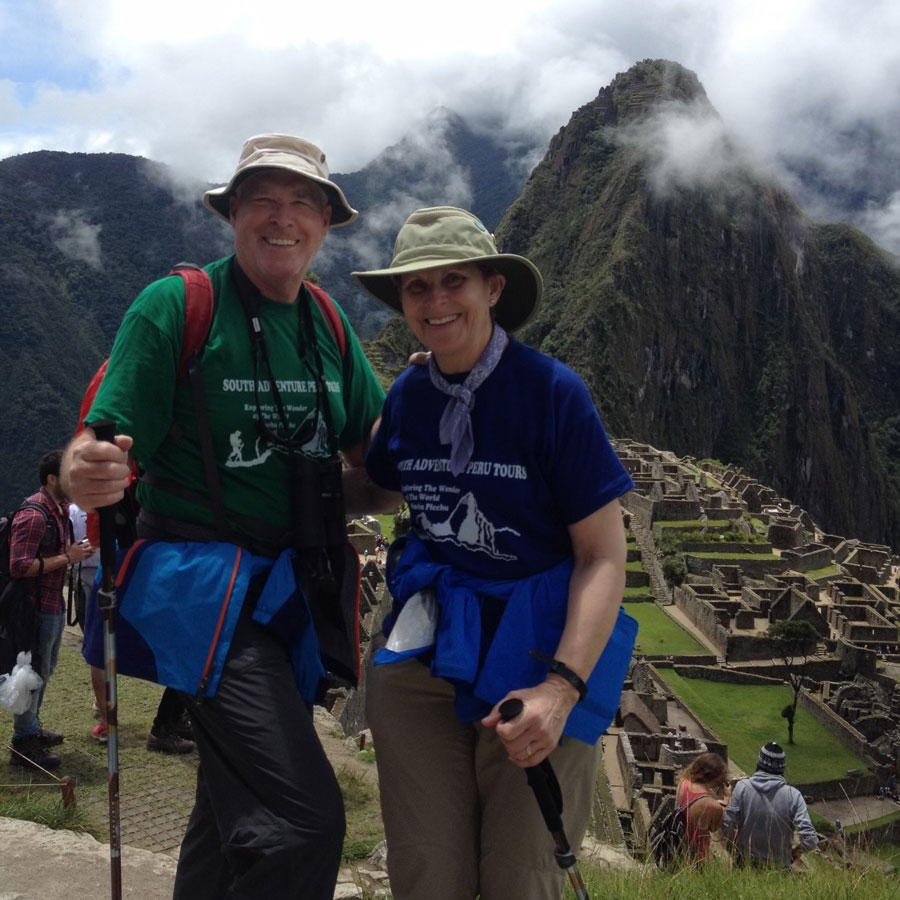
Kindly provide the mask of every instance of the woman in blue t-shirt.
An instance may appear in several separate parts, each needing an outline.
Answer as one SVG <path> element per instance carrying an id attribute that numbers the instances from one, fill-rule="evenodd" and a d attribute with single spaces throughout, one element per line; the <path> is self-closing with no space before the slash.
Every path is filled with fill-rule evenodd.
<path id="1" fill-rule="evenodd" d="M 490 234 L 474 215 L 451 206 L 414 211 L 399 232 L 390 268 L 353 274 L 365 289 L 403 316 L 418 339 L 432 352 L 427 364 L 408 368 L 393 385 L 366 460 L 371 492 L 401 492 L 410 509 L 411 533 L 392 547 L 389 583 L 395 604 L 384 626 L 388 641 L 367 673 L 367 711 L 376 749 L 391 886 L 395 899 L 504 900 L 513 896 L 558 900 L 563 878 L 553 859 L 553 846 L 522 770 L 550 757 L 564 791 L 564 825 L 574 848 L 579 846 L 589 818 L 599 756 L 598 739 L 615 714 L 637 627 L 620 609 L 625 579 L 625 538 L 618 498 L 634 485 L 611 447 L 584 383 L 571 369 L 507 336 L 531 317 L 539 302 L 543 283 L 536 267 L 524 257 L 498 253 Z M 525 702 L 522 713 L 502 722 L 498 705 L 512 696 Z"/>

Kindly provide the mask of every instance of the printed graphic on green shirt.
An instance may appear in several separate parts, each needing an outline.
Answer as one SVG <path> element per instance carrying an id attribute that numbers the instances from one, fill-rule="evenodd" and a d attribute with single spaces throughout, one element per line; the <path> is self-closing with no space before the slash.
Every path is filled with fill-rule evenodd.
<path id="1" fill-rule="evenodd" d="M 230 258 L 208 266 L 216 297 L 216 312 L 201 362 L 205 397 L 226 507 L 239 515 L 267 519 L 274 527 L 290 527 L 287 452 L 260 435 L 257 418 L 281 439 L 303 438 L 303 452 L 318 457 L 364 442 L 381 409 L 384 394 L 348 324 L 346 357 L 343 361 L 333 335 L 317 308 L 313 308 L 313 320 L 327 388 L 327 398 L 339 447 L 329 448 L 326 421 L 318 407 L 327 400 L 317 397 L 315 361 L 310 351 L 302 358 L 298 351 L 299 318 L 296 305 L 264 301 L 259 310 L 272 372 L 288 425 L 282 423 L 265 364 L 255 374 L 245 315 L 230 277 Z M 109 373 L 99 389 L 91 414 L 115 419 L 120 432 L 133 436 L 135 456 L 147 471 L 197 492 L 206 491 L 195 412 L 189 384 L 177 381 L 175 373 L 183 327 L 183 289 L 179 279 L 168 278 L 150 285 L 133 304 L 121 326 L 110 359 Z M 211 523 L 211 512 L 156 487 L 140 484 L 139 499 L 149 511 L 192 522 Z"/>

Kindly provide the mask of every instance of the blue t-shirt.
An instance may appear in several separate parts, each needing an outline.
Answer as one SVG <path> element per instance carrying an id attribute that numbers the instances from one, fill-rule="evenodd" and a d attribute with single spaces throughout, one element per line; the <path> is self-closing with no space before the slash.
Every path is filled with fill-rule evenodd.
<path id="1" fill-rule="evenodd" d="M 482 578 L 520 578 L 548 569 L 573 555 L 567 528 L 633 488 L 633 482 L 615 454 L 584 383 L 571 368 L 512 339 L 495 369 L 476 391 L 472 419 L 475 450 L 466 470 L 456 477 L 449 470 L 450 445 L 438 442 L 439 421 L 449 398 L 432 385 L 426 366 L 413 366 L 402 373 L 388 393 L 379 430 L 366 456 L 366 467 L 373 480 L 384 488 L 402 491 L 410 509 L 412 527 L 436 559 Z"/>

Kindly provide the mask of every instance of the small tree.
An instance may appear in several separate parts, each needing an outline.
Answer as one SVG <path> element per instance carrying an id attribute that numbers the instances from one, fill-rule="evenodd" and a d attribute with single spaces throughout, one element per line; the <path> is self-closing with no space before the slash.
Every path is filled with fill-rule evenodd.
<path id="1" fill-rule="evenodd" d="M 787 720 L 788 730 L 788 744 L 794 744 L 794 725 L 800 690 L 803 678 L 800 662 L 801 658 L 814 651 L 818 642 L 818 634 L 809 622 L 802 620 L 785 620 L 769 623 L 768 636 L 774 645 L 777 653 L 787 668 L 788 680 L 793 692 L 792 702 L 782 709 L 781 716 Z"/>
<path id="2" fill-rule="evenodd" d="M 411 526 L 410 519 L 410 514 L 409 507 L 404 503 L 395 514 L 393 523 L 394 529 L 394 537 L 395 539 L 408 532 Z"/>
<path id="3" fill-rule="evenodd" d="M 665 580 L 670 589 L 676 586 L 680 586 L 685 580 L 687 572 L 684 560 L 679 553 L 678 555 L 665 556 L 662 562 L 662 572 Z"/>

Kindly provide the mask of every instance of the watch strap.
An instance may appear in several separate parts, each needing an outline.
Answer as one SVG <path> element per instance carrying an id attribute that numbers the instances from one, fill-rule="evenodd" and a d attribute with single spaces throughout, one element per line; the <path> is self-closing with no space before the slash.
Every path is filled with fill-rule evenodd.
<path id="1" fill-rule="evenodd" d="M 547 667 L 548 670 L 561 677 L 568 682 L 578 691 L 579 697 L 579 702 L 584 699 L 587 694 L 587 687 L 584 681 L 569 667 L 564 663 L 538 650 L 530 650 L 529 655 L 538 662 Z"/>

